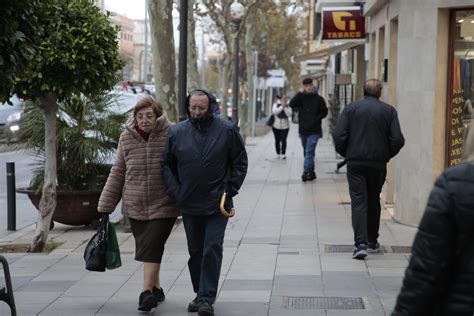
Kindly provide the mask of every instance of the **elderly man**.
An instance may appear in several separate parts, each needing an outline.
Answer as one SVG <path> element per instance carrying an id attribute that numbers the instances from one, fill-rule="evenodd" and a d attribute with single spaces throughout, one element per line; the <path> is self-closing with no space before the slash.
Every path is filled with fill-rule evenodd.
<path id="1" fill-rule="evenodd" d="M 182 216 L 185 229 L 190 257 L 188 262 L 193 288 L 197 296 L 188 306 L 188 312 L 197 312 L 201 316 L 210 316 L 215 315 L 213 305 L 216 298 L 217 290 L 223 255 L 223 241 L 228 218 L 220 214 L 220 205 L 221 197 L 226 193 L 225 210 L 231 209 L 233 205 L 232 198 L 237 195 L 247 173 L 247 156 L 243 141 L 236 127 L 231 122 L 223 120 L 214 114 L 217 103 L 215 97 L 204 90 L 198 89 L 191 92 L 187 99 L 188 120 L 171 127 L 165 148 L 163 163 L 164 179 L 169 195 L 175 198 Z"/>
<path id="2" fill-rule="evenodd" d="M 396 110 L 390 105 L 380 101 L 382 90 L 382 85 L 380 81 L 375 79 L 370 79 L 364 83 L 364 99 L 350 104 L 344 109 L 338 120 L 333 136 L 337 152 L 346 158 L 347 166 L 347 176 L 351 198 L 352 224 L 354 232 L 355 248 L 353 254 L 353 259 L 362 259 L 366 257 L 368 252 L 379 252 L 380 246 L 378 242 L 381 209 L 380 202 L 380 195 L 386 176 L 386 165 L 390 159 L 396 155 L 404 145 L 404 138 L 401 131 Z"/>

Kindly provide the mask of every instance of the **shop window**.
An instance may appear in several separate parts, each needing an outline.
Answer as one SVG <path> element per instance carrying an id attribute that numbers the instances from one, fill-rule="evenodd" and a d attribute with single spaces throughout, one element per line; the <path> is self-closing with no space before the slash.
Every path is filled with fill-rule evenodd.
<path id="1" fill-rule="evenodd" d="M 468 131 L 468 127 L 474 115 L 473 111 L 474 97 L 474 8 L 466 10 L 456 10 L 452 12 L 450 22 L 450 68 L 449 70 L 450 78 L 448 94 L 447 123 L 447 155 L 446 166 L 452 166 L 460 163 L 462 154 L 462 144 Z"/>

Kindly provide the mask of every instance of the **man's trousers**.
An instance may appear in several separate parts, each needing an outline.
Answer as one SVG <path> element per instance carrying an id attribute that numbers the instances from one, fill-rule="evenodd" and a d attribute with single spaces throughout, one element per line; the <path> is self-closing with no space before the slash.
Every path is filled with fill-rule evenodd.
<path id="1" fill-rule="evenodd" d="M 386 168 L 383 169 L 365 166 L 348 164 L 347 169 L 347 176 L 349 187 L 349 191 L 351 199 L 352 219 L 352 223 L 354 234 L 355 247 L 360 244 L 376 243 L 379 233 L 381 207 L 380 202 L 380 195 L 386 176 Z"/>

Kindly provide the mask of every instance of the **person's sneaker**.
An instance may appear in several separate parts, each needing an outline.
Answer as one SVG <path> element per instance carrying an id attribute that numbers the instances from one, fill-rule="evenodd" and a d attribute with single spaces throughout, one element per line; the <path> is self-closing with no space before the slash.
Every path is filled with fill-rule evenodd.
<path id="1" fill-rule="evenodd" d="M 205 301 L 199 306 L 198 312 L 198 316 L 214 316 L 214 309 L 212 305 Z"/>
<path id="2" fill-rule="evenodd" d="M 308 181 L 307 175 L 309 175 L 307 173 L 303 173 L 301 177 L 302 181 L 304 182 Z"/>
<path id="3" fill-rule="evenodd" d="M 153 308 L 157 307 L 158 302 L 156 297 L 155 296 L 150 290 L 145 290 L 147 291 L 142 292 L 139 297 L 139 303 L 138 310 L 141 311 L 149 311 Z"/>
<path id="4" fill-rule="evenodd" d="M 188 312 L 198 312 L 199 308 L 201 304 L 201 303 L 198 296 L 196 296 L 196 298 L 192 301 L 189 303 L 188 308 Z"/>
<path id="5" fill-rule="evenodd" d="M 159 304 L 165 300 L 165 295 L 163 290 L 160 286 L 160 288 L 153 287 L 152 292 L 153 294 L 156 298 Z"/>
<path id="6" fill-rule="evenodd" d="M 359 260 L 364 259 L 367 255 L 367 246 L 364 244 L 360 244 L 356 247 L 355 248 L 352 257 L 353 259 L 357 259 Z"/>
<path id="7" fill-rule="evenodd" d="M 281 157 L 281 155 L 279 154 L 277 154 L 276 159 L 280 159 Z"/>
<path id="8" fill-rule="evenodd" d="M 281 159 L 286 160 L 287 156 L 286 158 L 286 155 L 283 154 L 281 157 Z"/>
<path id="9" fill-rule="evenodd" d="M 369 242 L 367 246 L 367 253 L 379 253 L 381 251 L 380 246 L 380 244 L 378 242 L 374 243 Z"/>

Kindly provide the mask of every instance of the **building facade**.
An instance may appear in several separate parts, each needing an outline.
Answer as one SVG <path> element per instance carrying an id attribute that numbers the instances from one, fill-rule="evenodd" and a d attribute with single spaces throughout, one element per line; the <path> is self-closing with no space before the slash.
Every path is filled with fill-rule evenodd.
<path id="1" fill-rule="evenodd" d="M 317 0 L 314 6 L 314 24 L 324 25 L 324 10 L 328 8 L 350 10 L 356 5 L 360 8 L 365 20 L 365 41 L 329 41 L 321 39 L 323 30 L 319 30 L 318 45 L 311 44 L 312 49 L 304 55 L 295 57 L 296 61 L 305 61 L 317 58 L 327 58 L 324 71 L 309 75 L 318 80 L 321 94 L 326 97 L 336 93 L 343 104 L 362 98 L 362 84 L 369 78 L 378 78 L 384 85 L 382 100 L 397 108 L 402 129 L 406 139 L 405 147 L 389 164 L 383 198 L 386 204 L 393 204 L 393 219 L 405 224 L 416 226 L 420 221 L 430 191 L 437 176 L 446 168 L 460 162 L 462 142 L 472 117 L 474 98 L 474 2 L 470 0 L 371 0 L 354 2 L 338 0 Z M 318 17 L 323 21 L 317 22 Z"/>
<path id="2" fill-rule="evenodd" d="M 474 3 L 470 0 L 452 0 L 382 1 L 368 0 L 364 6 L 369 44 L 369 77 L 381 79 L 384 83 L 385 91 L 384 99 L 397 108 L 401 125 L 406 138 L 406 145 L 394 161 L 393 173 L 395 210 L 394 216 L 397 221 L 411 225 L 417 225 L 420 219 L 435 178 L 447 167 L 460 162 L 462 141 L 472 114 L 472 104 L 474 98 Z"/>

